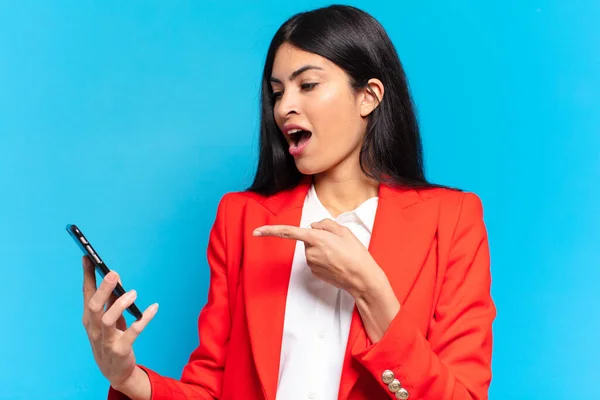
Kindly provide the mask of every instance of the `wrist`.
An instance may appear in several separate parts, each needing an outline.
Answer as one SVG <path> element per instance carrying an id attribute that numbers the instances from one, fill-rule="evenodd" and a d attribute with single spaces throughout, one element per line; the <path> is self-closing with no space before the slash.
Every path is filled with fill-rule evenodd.
<path id="1" fill-rule="evenodd" d="M 138 366 L 136 366 L 130 377 L 118 384 L 110 384 L 114 389 L 124 394 L 132 400 L 143 400 L 151 398 L 151 390 L 150 381 L 147 373 Z"/>
<path id="2" fill-rule="evenodd" d="M 391 287 L 386 275 L 377 264 L 372 268 L 368 268 L 369 273 L 359 279 L 357 283 L 350 293 L 355 299 L 355 300 L 371 304 L 376 303 L 378 298 L 389 290 L 391 290 Z"/>
<path id="3" fill-rule="evenodd" d="M 366 330 L 368 336 L 372 343 L 376 343 L 381 339 L 400 310 L 401 306 L 399 301 L 388 279 L 383 270 L 379 269 L 380 273 L 373 274 L 372 278 L 365 282 L 365 289 L 355 296 L 356 305 Z"/>

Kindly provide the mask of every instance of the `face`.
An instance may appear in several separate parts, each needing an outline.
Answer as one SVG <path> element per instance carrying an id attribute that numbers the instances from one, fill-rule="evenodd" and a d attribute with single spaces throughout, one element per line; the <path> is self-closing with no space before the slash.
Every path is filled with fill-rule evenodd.
<path id="1" fill-rule="evenodd" d="M 277 51 L 272 70 L 271 85 L 273 92 L 275 121 L 286 140 L 299 172 L 308 175 L 318 174 L 344 164 L 353 163 L 358 166 L 360 150 L 367 124 L 367 116 L 377 105 L 375 97 L 365 90 L 354 90 L 350 84 L 350 79 L 345 71 L 327 59 L 318 55 L 303 51 L 285 43 Z M 380 82 L 371 79 L 380 100 L 382 93 Z"/>

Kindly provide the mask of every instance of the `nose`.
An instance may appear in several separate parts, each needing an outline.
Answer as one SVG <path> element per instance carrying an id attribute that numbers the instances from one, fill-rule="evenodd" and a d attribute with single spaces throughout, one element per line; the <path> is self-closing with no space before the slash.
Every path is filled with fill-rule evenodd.
<path id="1" fill-rule="evenodd" d="M 281 119 L 285 119 L 291 114 L 298 114 L 300 109 L 299 105 L 298 96 L 293 93 L 292 90 L 286 90 L 282 95 L 276 103 L 275 108 L 276 115 Z"/>

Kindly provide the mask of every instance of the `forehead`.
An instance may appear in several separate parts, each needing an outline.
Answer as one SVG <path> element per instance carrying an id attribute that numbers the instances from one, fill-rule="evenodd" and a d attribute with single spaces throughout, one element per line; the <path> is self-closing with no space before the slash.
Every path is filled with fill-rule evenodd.
<path id="1" fill-rule="evenodd" d="M 282 79 L 287 79 L 289 74 L 305 65 L 312 65 L 317 66 L 325 70 L 332 70 L 335 66 L 332 62 L 322 56 L 299 49 L 287 43 L 283 43 L 279 48 L 276 53 L 273 64 L 272 72 L 272 76 Z"/>

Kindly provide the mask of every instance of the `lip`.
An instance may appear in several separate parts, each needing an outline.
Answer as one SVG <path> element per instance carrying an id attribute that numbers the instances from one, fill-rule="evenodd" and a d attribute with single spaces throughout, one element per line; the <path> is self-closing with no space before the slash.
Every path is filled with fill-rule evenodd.
<path id="1" fill-rule="evenodd" d="M 311 138 L 308 138 L 303 144 L 297 147 L 292 145 L 289 148 L 289 152 L 294 158 L 298 157 L 302 155 L 305 149 L 310 142 Z"/>
<path id="2" fill-rule="evenodd" d="M 287 136 L 291 130 L 295 129 L 299 129 L 307 131 L 309 131 L 308 129 L 300 125 L 296 124 L 289 123 L 284 125 L 282 130 L 285 135 Z"/>

